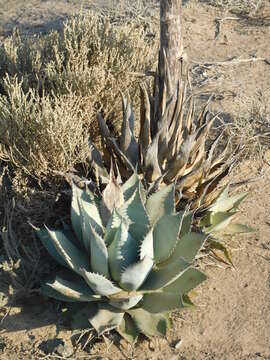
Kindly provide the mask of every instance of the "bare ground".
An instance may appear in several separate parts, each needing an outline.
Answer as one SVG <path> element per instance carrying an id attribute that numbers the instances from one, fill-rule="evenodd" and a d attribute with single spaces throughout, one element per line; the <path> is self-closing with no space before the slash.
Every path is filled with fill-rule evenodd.
<path id="1" fill-rule="evenodd" d="M 79 350 L 70 358 L 145 359 L 187 359 L 270 360 L 270 180 L 270 155 L 268 151 L 265 158 L 267 162 L 244 161 L 230 178 L 232 182 L 260 177 L 257 181 L 244 184 L 240 190 L 250 190 L 250 195 L 242 207 L 241 221 L 256 228 L 256 234 L 239 236 L 231 241 L 235 268 L 219 268 L 209 258 L 204 264 L 209 280 L 201 286 L 195 299 L 196 309 L 176 314 L 173 328 L 165 339 L 142 340 L 134 350 L 124 341 L 113 336 L 99 342 L 93 342 L 88 353 Z M 270 91 L 270 50 L 268 45 L 270 40 L 270 12 L 268 7 L 251 19 L 238 14 L 233 14 L 200 2 L 188 1 L 183 9 L 184 27 L 184 43 L 189 59 L 196 62 L 198 66 L 193 67 L 198 92 L 216 92 L 217 96 L 216 107 L 226 114 L 236 113 L 239 107 L 239 98 L 252 99 Z M 57 311 L 52 303 L 36 297 L 23 306 L 13 307 L 7 316 L 7 308 L 1 308 L 1 314 L 5 317 L 1 324 L 0 339 L 0 359 L 36 359 L 44 357 L 40 350 L 40 343 L 56 337 L 70 339 L 71 332 L 67 330 L 59 323 Z M 77 2 L 60 0 L 34 1 L 9 0 L 0 2 L 0 26 L 5 37 L 15 24 L 24 32 L 47 31 L 52 27 L 58 27 L 61 21 L 79 7 Z"/>

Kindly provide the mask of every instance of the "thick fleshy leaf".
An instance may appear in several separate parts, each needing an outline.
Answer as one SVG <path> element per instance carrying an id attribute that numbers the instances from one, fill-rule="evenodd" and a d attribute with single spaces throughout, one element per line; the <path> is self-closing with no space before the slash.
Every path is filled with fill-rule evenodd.
<path id="1" fill-rule="evenodd" d="M 120 281 L 123 270 L 136 261 L 138 253 L 139 245 L 137 241 L 133 239 L 131 235 L 129 234 L 127 225 L 123 222 L 122 222 L 116 233 L 113 241 L 109 247 L 108 251 L 109 255 L 109 261 L 110 271 L 113 279 L 118 282 Z"/>
<path id="2" fill-rule="evenodd" d="M 133 307 L 138 304 L 138 302 L 142 299 L 143 295 L 136 295 L 138 296 L 133 296 L 128 298 L 122 299 L 109 300 L 109 304 L 118 309 L 123 310 L 127 310 Z"/>
<path id="3" fill-rule="evenodd" d="M 81 220 L 81 225 L 83 241 L 86 250 L 89 252 L 90 248 L 91 239 L 93 236 L 91 228 L 93 228 L 101 237 L 103 234 L 103 227 L 101 218 L 95 201 L 94 196 L 89 196 L 88 201 L 81 199 L 78 200 L 80 210 Z"/>
<path id="4" fill-rule="evenodd" d="M 123 117 L 120 140 L 120 148 L 123 153 L 127 155 L 128 158 L 134 166 L 137 164 L 138 160 L 138 145 L 136 140 L 134 136 L 134 114 L 130 103 L 127 99 L 123 98 L 122 97 Z"/>
<path id="5" fill-rule="evenodd" d="M 175 189 L 174 184 L 165 187 L 159 191 L 155 193 L 154 193 L 147 199 L 146 203 L 146 207 L 150 222 L 151 225 L 155 224 L 162 216 L 171 214 L 175 211 L 175 207 L 174 200 Z"/>
<path id="6" fill-rule="evenodd" d="M 203 273 L 198 270 L 194 268 L 191 268 L 187 269 L 183 274 L 183 275 L 179 277 L 176 281 L 172 283 L 168 286 L 163 288 L 163 291 L 167 293 L 175 293 L 179 294 L 179 293 L 183 295 L 194 289 L 196 287 L 201 283 L 207 279 L 207 278 Z"/>
<path id="7" fill-rule="evenodd" d="M 55 281 L 47 283 L 41 287 L 41 292 L 46 295 L 50 296 L 50 290 L 54 290 L 51 294 L 55 293 L 60 296 L 55 298 L 59 299 L 62 296 L 70 300 L 63 300 L 66 301 L 82 301 L 86 302 L 91 301 L 98 301 L 101 297 L 95 294 L 86 284 L 82 282 L 78 283 L 72 281 L 68 281 L 56 275 Z"/>
<path id="8" fill-rule="evenodd" d="M 169 325 L 168 317 L 162 314 L 152 314 L 145 310 L 140 308 L 137 309 L 129 310 L 128 309 L 128 313 L 132 318 L 136 326 L 144 335 L 149 336 L 164 336 L 166 335 L 166 331 Z"/>
<path id="9" fill-rule="evenodd" d="M 80 273 L 80 268 L 85 268 L 83 269 L 89 270 L 89 261 L 86 255 L 75 246 L 73 244 L 65 235 L 62 231 L 54 231 L 47 229 L 49 236 L 55 247 L 58 253 L 63 259 L 66 264 L 74 271 L 77 273 Z"/>
<path id="10" fill-rule="evenodd" d="M 209 211 L 214 212 L 224 212 L 229 211 L 233 209 L 237 209 L 239 205 L 249 193 L 245 192 L 229 197 L 228 194 L 228 187 L 226 187 L 214 204 L 210 207 Z"/>
<path id="11" fill-rule="evenodd" d="M 147 277 L 150 272 L 152 268 L 154 263 L 153 259 L 146 256 L 143 259 L 127 267 L 124 271 L 121 276 L 120 283 L 121 287 L 128 291 L 131 291 L 136 290 L 140 287 Z"/>
<path id="12" fill-rule="evenodd" d="M 147 234 L 149 230 L 149 226 L 142 224 L 133 223 L 129 223 L 129 232 L 134 239 L 135 240 L 136 240 L 138 244 L 140 244 L 142 239 L 144 239 Z"/>
<path id="13" fill-rule="evenodd" d="M 158 293 L 148 294 L 144 295 L 143 300 L 140 306 L 143 309 L 151 313 L 165 313 L 180 309 L 184 307 L 184 305 L 182 301 L 181 294 L 180 292 L 176 293 L 168 293 L 164 292 L 162 293 Z"/>
<path id="14" fill-rule="evenodd" d="M 185 235 L 180 239 L 175 248 L 169 260 L 169 262 L 177 261 L 177 259 L 182 258 L 186 260 L 188 262 L 192 262 L 197 254 L 200 250 L 205 242 L 207 238 L 207 235 L 193 232 L 190 233 Z"/>
<path id="15" fill-rule="evenodd" d="M 217 213 L 212 213 L 211 216 L 211 223 L 212 225 L 203 229 L 205 233 L 213 233 L 223 231 L 230 223 L 233 219 L 235 215 L 235 212 L 231 213 L 232 212 L 219 212 Z"/>
<path id="16" fill-rule="evenodd" d="M 82 269 L 81 268 L 80 273 L 83 277 L 88 285 L 94 292 L 94 293 L 105 296 L 116 294 L 122 291 L 122 290 L 114 285 L 111 281 L 107 279 L 102 275 L 85 271 L 86 270 Z"/>
<path id="17" fill-rule="evenodd" d="M 161 170 L 159 164 L 158 157 L 159 135 L 160 134 L 156 134 L 151 143 L 147 148 L 146 152 L 144 153 L 143 154 L 143 165 L 144 175 L 147 182 L 150 183 L 156 181 L 162 175 Z"/>
<path id="18" fill-rule="evenodd" d="M 124 200 L 127 201 L 128 201 L 138 187 L 140 180 L 137 173 L 135 171 L 132 176 L 123 184 L 121 188 L 124 196 Z"/>
<path id="19" fill-rule="evenodd" d="M 154 258 L 154 253 L 153 234 L 153 229 L 151 228 L 148 232 L 145 237 L 141 243 L 140 248 L 140 257 L 141 261 L 144 257 L 148 257 L 152 259 Z"/>
<path id="20" fill-rule="evenodd" d="M 97 306 L 97 312 L 90 317 L 88 319 L 91 324 L 97 332 L 99 336 L 100 335 L 107 331 L 109 331 L 116 328 L 121 324 L 124 314 L 124 313 L 109 305 L 105 303 L 99 303 Z"/>
<path id="21" fill-rule="evenodd" d="M 123 338 L 132 344 L 134 344 L 137 340 L 139 335 L 139 331 L 133 320 L 129 314 L 125 313 L 125 314 L 120 324 L 117 329 L 116 329 Z"/>
<path id="22" fill-rule="evenodd" d="M 146 212 L 146 210 L 143 203 L 142 194 L 142 188 L 139 186 L 135 191 L 128 201 L 120 208 L 118 209 L 119 213 L 123 218 L 128 219 L 129 222 L 137 224 L 137 226 L 148 226 L 149 224 L 148 216 Z"/>
<path id="23" fill-rule="evenodd" d="M 105 182 L 109 181 L 109 175 L 103 163 L 102 155 L 101 154 L 94 144 L 89 140 L 88 142 L 89 150 L 89 155 L 88 159 L 91 165 L 92 166 L 93 166 L 96 172 L 96 175 L 101 178 L 102 183 L 107 183 Z"/>
<path id="24" fill-rule="evenodd" d="M 225 229 L 224 230 L 225 234 L 232 235 L 236 234 L 247 233 L 253 232 L 256 230 L 246 225 L 235 223 L 230 223 L 232 224 L 227 225 Z"/>
<path id="25" fill-rule="evenodd" d="M 120 161 L 124 163 L 124 166 L 134 172 L 135 171 L 134 167 L 130 161 L 127 157 L 120 149 L 115 139 L 110 132 L 108 127 L 104 119 L 100 113 L 97 116 L 98 123 L 100 130 L 100 132 L 102 136 L 106 143 L 107 149 L 111 155 L 115 154 Z"/>
<path id="26" fill-rule="evenodd" d="M 173 251 L 177 243 L 183 217 L 183 213 L 178 213 L 176 214 L 172 214 L 163 216 L 159 219 L 154 228 L 153 233 L 154 255 L 154 259 L 155 263 L 159 263 L 169 258 Z"/>
<path id="27" fill-rule="evenodd" d="M 78 302 L 78 300 L 75 300 L 69 297 L 59 293 L 59 292 L 54 289 L 50 287 L 45 284 L 43 284 L 40 289 L 41 294 L 44 296 L 55 299 L 56 300 L 64 302 Z"/>
<path id="28" fill-rule="evenodd" d="M 181 227 L 180 234 L 180 238 L 186 234 L 188 234 L 190 231 L 192 225 L 193 217 L 194 213 L 192 211 L 188 211 L 184 213 Z"/>
<path id="29" fill-rule="evenodd" d="M 72 184 L 72 194 L 71 213 L 71 219 L 72 227 L 79 241 L 83 244 L 83 238 L 81 224 L 81 219 L 79 202 L 82 196 L 83 190 L 78 187 L 73 183 Z"/>
<path id="30" fill-rule="evenodd" d="M 103 192 L 102 196 L 102 200 L 100 204 L 100 211 L 103 223 L 106 226 L 112 214 L 113 210 L 121 206 L 124 202 L 124 196 L 122 190 L 120 186 L 117 182 L 113 173 L 112 169 L 110 175 L 110 180 L 108 184 Z"/>
<path id="31" fill-rule="evenodd" d="M 194 133 L 192 134 L 187 136 L 181 145 L 178 153 L 175 157 L 168 162 L 168 167 L 167 165 L 168 172 L 165 178 L 167 182 L 171 182 L 175 179 L 181 179 L 181 175 L 183 175 L 185 169 L 188 162 L 191 150 L 194 143 L 195 138 L 196 134 Z"/>
<path id="32" fill-rule="evenodd" d="M 105 243 L 102 237 L 96 232 L 94 228 L 91 227 L 91 234 L 92 234 L 90 246 L 91 250 L 90 254 L 91 260 L 91 265 L 92 271 L 103 275 L 108 278 L 109 276 L 108 254 L 107 248 Z"/>
<path id="33" fill-rule="evenodd" d="M 161 268 L 155 269 L 152 270 L 146 280 L 140 288 L 141 291 L 157 290 L 169 285 L 182 275 L 184 271 L 185 271 L 189 268 L 190 264 L 183 259 L 179 259 L 169 264 L 168 265 Z"/>
<path id="34" fill-rule="evenodd" d="M 120 226 L 123 219 L 117 211 L 118 210 L 114 210 L 111 217 L 108 222 L 106 228 L 105 233 L 104 240 L 107 246 L 109 246 L 112 242 L 113 241 L 117 230 Z"/>
<path id="35" fill-rule="evenodd" d="M 151 112 L 149 95 L 146 90 L 145 86 L 140 86 L 140 98 L 141 102 L 140 107 L 140 126 L 139 141 L 140 151 L 141 157 L 145 154 L 149 145 L 151 141 L 151 118 L 150 116 Z"/>
<path id="36" fill-rule="evenodd" d="M 54 259 L 56 261 L 61 265 L 64 266 L 68 267 L 68 265 L 62 257 L 63 256 L 60 256 L 54 244 L 51 240 L 51 238 L 46 228 L 42 229 L 37 229 L 36 227 L 35 232 L 36 234 L 41 241 L 43 245 L 49 253 Z"/>
<path id="37" fill-rule="evenodd" d="M 78 309 L 72 309 L 68 310 L 71 314 L 71 324 L 72 330 L 78 330 L 89 329 L 90 325 L 89 318 L 93 317 L 98 312 L 98 308 L 97 303 L 92 302 L 87 305 Z"/>

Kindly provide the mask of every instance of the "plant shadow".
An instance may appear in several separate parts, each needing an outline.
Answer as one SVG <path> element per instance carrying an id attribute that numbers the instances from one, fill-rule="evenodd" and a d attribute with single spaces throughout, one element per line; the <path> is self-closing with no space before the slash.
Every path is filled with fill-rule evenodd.
<path id="1" fill-rule="evenodd" d="M 15 306 L 5 307 L 6 313 L 2 318 L 0 324 L 0 328 L 3 332 L 3 334 L 8 333 L 20 331 L 30 331 L 39 328 L 43 328 L 47 327 L 51 325 L 55 325 L 58 327 L 59 316 L 52 301 L 46 301 L 42 296 L 31 296 L 29 299 Z"/>

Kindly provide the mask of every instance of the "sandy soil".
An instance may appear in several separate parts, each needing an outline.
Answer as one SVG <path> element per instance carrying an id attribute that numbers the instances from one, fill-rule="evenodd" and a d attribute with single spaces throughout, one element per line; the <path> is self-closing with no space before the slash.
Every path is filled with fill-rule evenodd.
<path id="1" fill-rule="evenodd" d="M 242 207 L 241 221 L 256 228 L 256 233 L 248 235 L 239 236 L 231 241 L 235 269 L 223 267 L 219 268 L 209 260 L 204 266 L 209 279 L 199 290 L 195 302 L 198 306 L 192 311 L 186 311 L 176 315 L 173 328 L 166 339 L 143 340 L 133 350 L 125 341 L 112 337 L 91 345 L 90 354 L 79 350 L 70 358 L 121 359 L 130 359 L 233 360 L 270 360 L 270 209 L 270 169 L 269 164 L 262 165 L 255 162 L 245 161 L 235 171 L 232 177 L 232 182 L 246 180 L 263 174 L 260 179 L 242 186 L 241 190 L 250 190 L 250 195 Z M 190 60 L 206 64 L 194 71 L 197 81 L 197 90 L 203 92 L 210 91 L 219 94 L 216 106 L 226 114 L 237 108 L 237 95 L 242 94 L 247 98 L 253 98 L 258 92 L 265 93 L 270 89 L 270 66 L 263 59 L 270 59 L 270 33 L 269 20 L 270 12 L 266 9 L 264 15 L 255 21 L 242 18 L 241 14 L 233 15 L 201 3 L 189 0 L 183 9 L 185 48 Z M 13 307 L 0 326 L 0 359 L 38 359 L 41 355 L 39 349 L 42 342 L 55 337 L 69 339 L 71 333 L 60 325 L 55 308 L 40 298 L 34 298 L 22 307 Z M 0 2 L 0 25 L 2 37 L 7 35 L 15 25 L 25 32 L 47 31 L 52 28 L 59 27 L 62 20 L 79 7 L 77 2 L 60 0 L 34 1 L 9 0 Z M 238 59 L 236 64 L 229 62 L 222 66 L 209 66 L 209 63 L 228 60 L 233 58 Z M 1 314 L 5 315 L 6 309 L 2 307 Z M 217 23 L 221 23 L 217 34 Z"/>

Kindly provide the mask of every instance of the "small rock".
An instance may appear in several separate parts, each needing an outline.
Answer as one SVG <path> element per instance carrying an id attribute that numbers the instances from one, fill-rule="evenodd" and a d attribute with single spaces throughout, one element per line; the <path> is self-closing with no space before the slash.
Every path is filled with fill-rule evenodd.
<path id="1" fill-rule="evenodd" d="M 63 340 L 58 338 L 53 338 L 55 339 L 50 339 L 46 341 L 41 342 L 38 348 L 46 354 L 52 354 L 55 350 L 60 344 L 64 344 L 64 342 Z"/>
<path id="2" fill-rule="evenodd" d="M 181 346 L 183 341 L 182 340 L 181 338 L 180 340 L 175 343 L 174 347 L 176 350 L 180 350 L 179 349 Z"/>
<path id="3" fill-rule="evenodd" d="M 156 350 L 155 349 L 155 345 L 153 341 L 150 341 L 149 344 L 149 349 L 152 351 Z"/>
<path id="4" fill-rule="evenodd" d="M 65 344 L 59 344 L 55 349 L 55 353 L 65 358 L 68 358 L 73 355 L 74 352 L 72 347 L 64 343 Z"/>
<path id="5" fill-rule="evenodd" d="M 64 357 L 62 358 L 67 358 L 73 355 L 74 351 L 73 348 L 62 339 L 58 338 L 54 338 L 56 339 L 50 339 L 46 341 L 44 341 L 39 345 L 39 349 L 43 351 L 46 354 L 50 354 L 55 353 L 58 355 Z"/>

